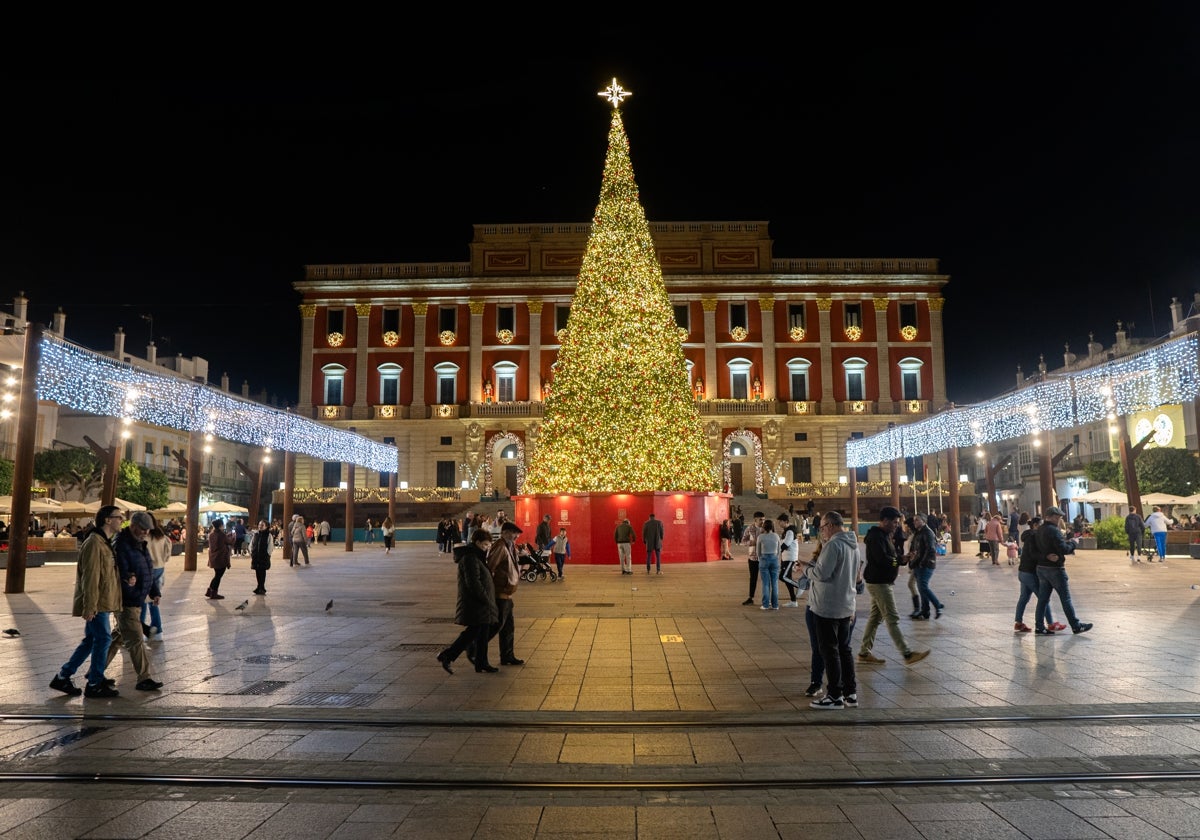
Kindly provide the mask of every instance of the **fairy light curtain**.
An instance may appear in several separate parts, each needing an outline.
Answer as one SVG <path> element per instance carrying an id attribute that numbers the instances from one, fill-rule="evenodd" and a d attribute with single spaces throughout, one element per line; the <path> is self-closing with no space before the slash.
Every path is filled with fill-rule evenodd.
<path id="1" fill-rule="evenodd" d="M 37 397 L 95 415 L 122 418 L 190 432 L 204 432 L 231 441 L 304 454 L 323 460 L 351 463 L 384 473 L 397 471 L 398 448 L 379 443 L 354 433 L 328 427 L 302 417 L 272 409 L 199 383 L 158 375 L 50 336 L 44 336 L 41 343 L 41 360 L 37 380 Z"/>
<path id="2" fill-rule="evenodd" d="M 1200 341 L 1195 333 L 1084 371 L 1058 376 L 986 402 L 945 411 L 926 420 L 893 428 L 868 438 L 851 440 L 846 444 L 847 468 L 861 467 L 943 451 L 951 446 L 968 447 L 1107 420 L 1170 403 L 1182 403 L 1194 400 L 1200 392 L 1200 375 L 1197 364 L 1197 351 Z"/>

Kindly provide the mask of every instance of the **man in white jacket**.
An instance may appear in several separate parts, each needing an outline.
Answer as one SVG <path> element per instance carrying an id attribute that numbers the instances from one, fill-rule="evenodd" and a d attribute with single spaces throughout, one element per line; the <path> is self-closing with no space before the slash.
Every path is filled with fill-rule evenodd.
<path id="1" fill-rule="evenodd" d="M 829 511 L 822 516 L 819 535 L 822 546 L 819 556 L 805 565 L 805 576 L 810 580 L 808 605 L 815 618 L 818 644 L 825 666 L 827 687 L 825 696 L 811 702 L 810 707 L 820 709 L 838 709 L 858 706 L 855 667 L 850 641 L 855 610 L 855 594 L 858 560 L 857 537 L 844 529 L 844 520 L 837 511 Z"/>

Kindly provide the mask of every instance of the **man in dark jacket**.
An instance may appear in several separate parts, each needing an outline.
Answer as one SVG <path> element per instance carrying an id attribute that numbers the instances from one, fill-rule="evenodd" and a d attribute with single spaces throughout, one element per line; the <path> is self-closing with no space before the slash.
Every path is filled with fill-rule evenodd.
<path id="1" fill-rule="evenodd" d="M 538 525 L 535 535 L 536 548 L 539 552 L 545 550 L 552 538 L 551 527 L 551 516 L 547 513 Z"/>
<path id="2" fill-rule="evenodd" d="M 871 527 L 864 538 L 867 560 L 863 575 L 870 601 L 869 617 L 863 631 L 858 660 L 868 664 L 883 664 L 885 659 L 873 655 L 872 650 L 879 623 L 884 622 L 896 648 L 903 654 L 906 663 L 911 664 L 926 658 L 930 651 L 913 651 L 905 639 L 899 626 L 897 607 L 894 600 L 893 585 L 898 573 L 899 561 L 892 536 L 898 526 L 902 516 L 898 509 L 886 505 L 881 511 L 879 524 Z"/>
<path id="3" fill-rule="evenodd" d="M 496 596 L 498 623 L 493 625 L 488 638 L 499 634 L 500 664 L 505 665 L 524 665 L 524 660 L 517 658 L 514 652 L 515 631 L 513 609 L 513 598 L 520 579 L 515 540 L 523 531 L 515 522 L 505 521 L 501 527 L 501 540 L 495 542 L 488 555 L 488 564 L 492 573 Z"/>
<path id="4" fill-rule="evenodd" d="M 452 664 L 463 651 L 472 650 L 475 672 L 495 673 L 500 669 L 488 663 L 488 642 L 492 625 L 497 623 L 498 613 L 494 580 L 486 559 L 493 543 L 490 530 L 481 527 L 474 531 L 468 544 L 452 551 L 457 568 L 457 599 L 455 623 L 465 628 L 449 647 L 438 653 L 437 660 L 447 673 L 453 674 Z"/>
<path id="5" fill-rule="evenodd" d="M 149 654 L 144 643 L 141 616 L 142 605 L 148 597 L 157 605 L 161 595 L 154 575 L 146 541 L 153 524 L 153 518 L 143 510 L 132 514 L 128 525 L 117 534 L 113 544 L 116 565 L 122 592 L 122 609 L 115 614 L 117 619 L 107 657 L 108 664 L 116 657 L 118 641 L 127 649 L 138 677 L 135 688 L 140 691 L 156 691 L 164 685 L 152 677 Z"/>
<path id="6" fill-rule="evenodd" d="M 920 600 L 920 610 L 911 615 L 912 620 L 929 620 L 931 604 L 935 611 L 934 619 L 940 619 L 944 606 L 930 588 L 929 582 L 936 567 L 936 549 L 937 539 L 934 533 L 926 524 L 927 520 L 924 514 L 916 513 L 913 517 L 914 533 L 908 558 L 917 577 L 917 584 Z"/>
<path id="7" fill-rule="evenodd" d="M 1129 554 L 1131 562 L 1141 562 L 1141 550 L 1143 543 L 1146 526 L 1136 507 L 1131 507 L 1130 511 L 1125 520 L 1125 529 L 1127 536 L 1129 548 Z"/>
<path id="8" fill-rule="evenodd" d="M 1061 527 L 1064 513 L 1059 507 L 1051 506 L 1046 510 L 1043 523 L 1038 533 L 1038 548 L 1040 552 L 1037 568 L 1039 587 L 1037 598 L 1035 635 L 1054 635 L 1055 631 L 1046 626 L 1046 613 L 1052 590 L 1058 593 L 1064 614 L 1073 632 L 1078 635 L 1092 629 L 1093 624 L 1080 622 L 1075 613 L 1068 585 L 1068 577 L 1065 571 L 1065 556 L 1075 552 L 1077 542 L 1065 539 Z"/>

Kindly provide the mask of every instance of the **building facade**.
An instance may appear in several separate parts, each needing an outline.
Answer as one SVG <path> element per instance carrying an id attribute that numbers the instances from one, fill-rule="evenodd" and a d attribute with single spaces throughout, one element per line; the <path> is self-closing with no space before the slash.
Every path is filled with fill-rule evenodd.
<path id="1" fill-rule="evenodd" d="M 721 483 L 729 492 L 801 496 L 846 479 L 844 441 L 933 413 L 946 403 L 941 289 L 948 281 L 935 259 L 776 259 L 766 222 L 650 223 L 686 358 L 689 377 Z M 458 491 L 495 498 L 520 493 L 526 466 L 537 443 L 543 400 L 553 387 L 559 331 L 565 328 L 590 226 L 586 224 L 475 225 L 468 263 L 309 265 L 300 283 L 302 327 L 298 413 L 397 446 L 401 454 L 397 478 L 401 496 L 449 499 Z M 349 481 L 346 466 L 297 458 L 295 487 L 332 490 Z M 352 479 L 359 498 L 377 500 L 389 477 L 359 469 Z M 887 478 L 861 471 L 859 481 Z"/>

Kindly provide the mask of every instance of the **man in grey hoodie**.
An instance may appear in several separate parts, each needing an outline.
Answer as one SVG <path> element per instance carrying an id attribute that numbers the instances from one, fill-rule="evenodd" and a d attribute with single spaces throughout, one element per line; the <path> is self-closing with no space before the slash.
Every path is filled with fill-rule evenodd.
<path id="1" fill-rule="evenodd" d="M 825 696 L 811 702 L 810 707 L 820 709 L 838 709 L 858 706 L 855 667 L 850 640 L 855 609 L 855 593 L 857 570 L 857 537 L 844 529 L 844 520 L 837 511 L 829 511 L 822 516 L 819 534 L 822 547 L 818 558 L 806 564 L 804 575 L 810 580 L 808 605 L 816 620 L 818 645 L 825 665 L 827 688 Z"/>

